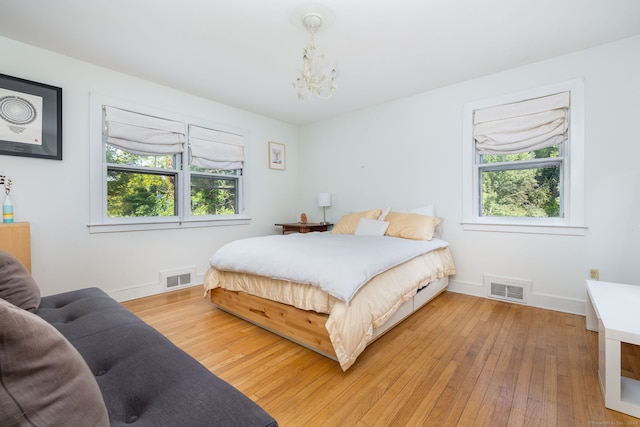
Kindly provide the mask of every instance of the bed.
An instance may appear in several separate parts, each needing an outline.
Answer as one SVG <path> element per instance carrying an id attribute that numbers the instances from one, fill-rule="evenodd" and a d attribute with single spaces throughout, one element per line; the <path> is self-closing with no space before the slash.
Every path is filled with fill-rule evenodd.
<path id="1" fill-rule="evenodd" d="M 223 246 L 211 256 L 204 284 L 212 302 L 221 309 L 244 319 L 338 361 L 343 370 L 350 368 L 368 344 L 442 292 L 448 284 L 448 277 L 456 273 L 447 242 L 435 236 L 440 221 L 437 217 L 415 213 L 385 212 L 375 209 L 346 215 L 340 219 L 331 232 L 264 236 L 238 240 Z"/>

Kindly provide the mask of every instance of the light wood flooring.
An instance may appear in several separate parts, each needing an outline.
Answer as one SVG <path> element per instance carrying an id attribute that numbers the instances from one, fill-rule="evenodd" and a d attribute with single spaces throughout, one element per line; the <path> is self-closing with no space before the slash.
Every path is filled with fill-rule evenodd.
<path id="1" fill-rule="evenodd" d="M 448 292 L 442 294 L 367 348 L 352 368 L 344 373 L 337 363 L 217 309 L 203 295 L 202 287 L 196 287 L 122 303 L 220 377 L 233 385 L 256 402 L 275 418 L 281 427 L 308 426 L 579 426 L 640 426 L 640 420 L 605 408 L 597 379 L 597 333 L 585 330 L 585 317 Z M 628 347 L 624 353 L 623 368 L 625 375 L 640 377 L 640 351 Z"/>

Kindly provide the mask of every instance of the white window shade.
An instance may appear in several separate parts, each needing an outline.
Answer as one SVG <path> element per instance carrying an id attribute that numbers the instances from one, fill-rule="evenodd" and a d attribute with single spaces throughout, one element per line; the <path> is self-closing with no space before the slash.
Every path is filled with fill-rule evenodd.
<path id="1" fill-rule="evenodd" d="M 189 125 L 189 130 L 190 164 L 194 166 L 209 169 L 220 169 L 229 170 L 242 169 L 244 164 L 244 136 L 226 132 Z"/>
<path id="2" fill-rule="evenodd" d="M 567 117 L 570 104 L 570 92 L 563 92 L 552 95 L 525 101 L 476 110 L 474 114 L 474 137 L 477 151 L 481 154 L 512 154 L 536 150 L 557 144 L 566 141 L 569 127 Z"/>
<path id="3" fill-rule="evenodd" d="M 184 151 L 185 135 L 185 127 L 183 123 L 132 112 L 108 106 L 105 106 L 105 131 L 106 143 L 128 152 L 141 155 L 160 155 L 180 153 Z"/>

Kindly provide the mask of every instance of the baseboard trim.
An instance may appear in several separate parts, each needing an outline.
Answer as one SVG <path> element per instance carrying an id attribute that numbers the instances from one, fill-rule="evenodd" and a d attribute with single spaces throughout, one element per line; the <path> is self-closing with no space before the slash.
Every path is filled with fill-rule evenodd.
<path id="1" fill-rule="evenodd" d="M 545 294 L 535 293 L 530 293 L 527 305 L 535 307 L 574 314 L 586 316 L 586 301 Z M 173 291 L 174 289 L 166 290 L 161 282 L 153 283 L 115 290 L 106 292 L 113 298 L 120 302 Z M 487 291 L 485 286 L 481 284 L 450 279 L 447 290 L 453 292 L 480 297 L 487 298 Z M 197 275 L 193 277 L 196 284 L 186 287 L 201 286 L 204 280 L 204 275 Z"/>
<path id="2" fill-rule="evenodd" d="M 481 284 L 469 282 L 465 282 L 457 280 L 454 280 L 450 278 L 449 283 L 447 290 L 454 292 L 459 293 L 481 297 L 486 297 L 487 292 L 485 287 Z"/>
<path id="3" fill-rule="evenodd" d="M 531 292 L 529 298 L 527 305 L 539 308 L 586 316 L 586 301 L 552 295 Z M 487 298 L 487 292 L 486 287 L 480 284 L 455 280 L 450 280 L 448 290 L 453 292 Z"/>
<path id="4" fill-rule="evenodd" d="M 175 290 L 198 286 L 202 286 L 204 279 L 204 275 L 200 274 L 193 277 L 194 285 L 185 286 L 180 288 L 166 289 L 163 284 L 159 282 L 141 285 L 109 291 L 106 291 L 108 295 L 115 299 L 116 301 L 121 302 L 145 297 L 162 293 L 171 292 Z"/>

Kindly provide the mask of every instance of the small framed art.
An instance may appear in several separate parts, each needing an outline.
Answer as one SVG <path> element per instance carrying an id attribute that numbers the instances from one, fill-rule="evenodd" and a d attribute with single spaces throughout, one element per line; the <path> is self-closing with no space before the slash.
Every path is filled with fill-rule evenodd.
<path id="1" fill-rule="evenodd" d="M 9 155 L 62 160 L 62 92 L 61 88 L 6 75 L 0 73 L 0 155 Z"/>
<path id="2" fill-rule="evenodd" d="M 274 169 L 280 170 L 284 170 L 286 165 L 285 145 L 280 143 L 274 142 L 269 142 L 269 168 Z"/>

